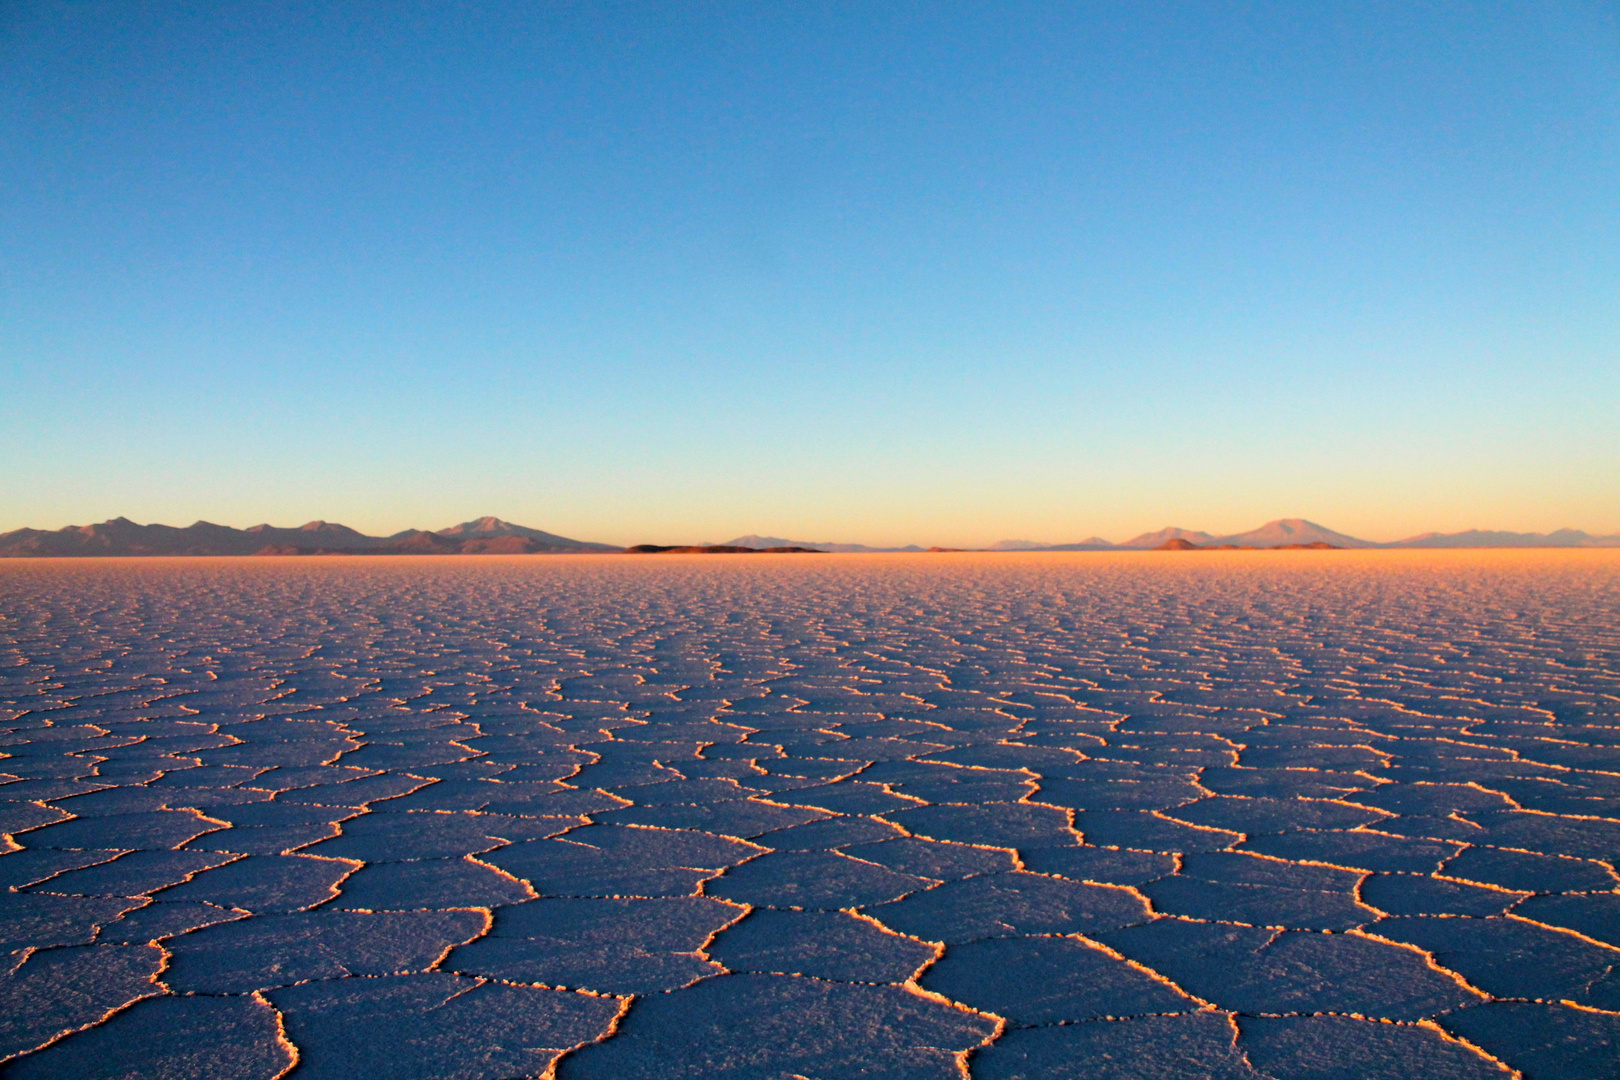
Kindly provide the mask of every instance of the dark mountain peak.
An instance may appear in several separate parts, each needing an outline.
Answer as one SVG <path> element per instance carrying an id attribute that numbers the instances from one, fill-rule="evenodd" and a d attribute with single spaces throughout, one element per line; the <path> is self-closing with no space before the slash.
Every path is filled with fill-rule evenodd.
<path id="1" fill-rule="evenodd" d="M 488 515 L 453 526 L 438 530 L 436 534 L 443 536 L 478 536 L 519 535 L 524 536 L 549 535 L 511 523 L 492 515 Z"/>
<path id="2" fill-rule="evenodd" d="M 442 538 L 465 541 L 486 541 L 504 538 L 522 539 L 531 542 L 522 550 L 620 551 L 619 547 L 580 541 L 512 523 L 491 514 L 439 530 L 433 534 Z M 516 545 L 506 545 L 516 551 Z"/>
<path id="3" fill-rule="evenodd" d="M 96 523 L 83 526 L 66 526 L 58 531 L 65 532 L 74 531 L 92 535 L 110 532 L 126 532 L 147 528 L 136 523 L 125 517 L 120 516 L 100 523 Z"/>
<path id="4" fill-rule="evenodd" d="M 253 534 L 274 533 L 318 533 L 349 537 L 364 537 L 364 534 L 348 526 L 317 519 L 294 528 L 272 526 L 267 522 L 248 527 L 240 531 Z"/>
<path id="5" fill-rule="evenodd" d="M 53 533 L 24 528 L 0 535 L 0 557 L 159 556 L 282 554 L 511 554 L 620 551 L 617 546 L 578 541 L 518 526 L 488 516 L 441 533 L 409 529 L 388 538 L 368 536 L 344 525 L 317 519 L 297 528 L 279 528 L 264 522 L 243 530 L 199 520 L 185 529 L 159 524 L 141 525 L 122 517 L 98 524 L 65 527 Z"/>
<path id="6" fill-rule="evenodd" d="M 1260 548 L 1320 544 L 1336 548 L 1371 548 L 1379 545 L 1349 536 L 1302 518 L 1275 519 L 1247 532 L 1218 537 L 1206 532 L 1170 527 L 1138 536 L 1119 544 L 1122 548 L 1157 549 L 1174 540 L 1184 541 L 1196 547 L 1231 546 Z"/>
<path id="7" fill-rule="evenodd" d="M 1378 546 L 1371 542 L 1349 536 L 1302 518 L 1289 518 L 1270 521 L 1258 528 L 1241 533 L 1217 538 L 1218 544 L 1257 547 L 1275 547 L 1287 545 L 1322 543 L 1341 548 L 1368 548 Z"/>
<path id="8" fill-rule="evenodd" d="M 126 536 L 138 535 L 148 530 L 152 526 L 142 526 L 125 517 L 120 516 L 103 522 L 81 526 L 67 526 L 57 531 L 63 534 L 76 534 L 89 538 L 106 538 L 110 536 Z"/>
<path id="9" fill-rule="evenodd" d="M 1156 531 L 1142 534 L 1124 542 L 1119 546 L 1127 548 L 1156 548 L 1170 540 L 1177 539 L 1200 545 L 1212 542 L 1215 538 L 1209 533 L 1177 527 L 1168 526 Z"/>

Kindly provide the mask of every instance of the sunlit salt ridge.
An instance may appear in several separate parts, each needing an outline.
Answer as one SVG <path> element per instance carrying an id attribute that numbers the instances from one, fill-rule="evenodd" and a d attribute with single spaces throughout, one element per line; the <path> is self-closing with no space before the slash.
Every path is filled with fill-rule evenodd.
<path id="1" fill-rule="evenodd" d="M 804 557 L 181 562 L 17 561 L 0 566 L 0 922 L 10 959 L 0 980 L 0 1060 L 8 1077 L 368 1077 L 709 1077 L 1092 1078 L 1612 1077 L 1620 1067 L 1620 671 L 1620 556 L 1604 551 L 1225 555 Z"/>

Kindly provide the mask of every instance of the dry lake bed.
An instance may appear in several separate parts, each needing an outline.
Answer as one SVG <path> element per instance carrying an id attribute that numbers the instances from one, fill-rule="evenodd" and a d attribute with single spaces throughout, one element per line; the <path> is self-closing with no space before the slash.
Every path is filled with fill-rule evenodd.
<path id="1" fill-rule="evenodd" d="M 0 568 L 0 1076 L 10 1078 L 453 1078 L 913 1080 L 1047 1078 L 1613 1078 L 1620 1063 L 1620 551 L 996 555 L 13 561 Z"/>

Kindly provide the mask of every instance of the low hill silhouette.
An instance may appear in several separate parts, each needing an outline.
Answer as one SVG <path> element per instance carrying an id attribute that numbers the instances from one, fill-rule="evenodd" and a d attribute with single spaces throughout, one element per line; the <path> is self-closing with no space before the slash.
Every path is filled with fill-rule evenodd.
<path id="1" fill-rule="evenodd" d="M 744 547 L 759 550 L 766 550 L 788 548 L 815 550 L 821 552 L 844 553 L 921 552 L 923 548 L 917 545 L 908 545 L 901 547 L 877 547 L 854 543 L 804 541 L 753 534 L 749 534 L 725 542 L 722 546 Z"/>
<path id="2" fill-rule="evenodd" d="M 1314 541 L 1306 543 L 1290 543 L 1261 547 L 1233 544 L 1216 544 L 1198 545 L 1177 536 L 1150 550 L 1159 551 L 1280 551 L 1317 550 L 1343 550 L 1340 546 L 1327 543 L 1323 541 Z"/>
<path id="3" fill-rule="evenodd" d="M 633 554 L 754 554 L 777 553 L 805 553 L 826 554 L 822 550 L 810 547 L 790 545 L 767 547 L 756 547 L 732 544 L 712 545 L 672 545 L 638 544 L 625 549 L 626 553 Z"/>
<path id="4" fill-rule="evenodd" d="M 1159 547 L 1170 541 L 1179 540 L 1195 545 L 1201 545 L 1215 542 L 1215 537 L 1206 532 L 1185 529 L 1178 527 L 1166 527 L 1156 531 L 1142 534 L 1125 541 L 1116 546 L 1123 548 L 1151 549 Z"/>
<path id="5" fill-rule="evenodd" d="M 1425 533 L 1385 546 L 1411 548 L 1535 547 L 1620 547 L 1620 535 L 1594 536 L 1581 530 L 1565 528 L 1546 534 L 1480 530 L 1476 529 L 1452 534 Z"/>

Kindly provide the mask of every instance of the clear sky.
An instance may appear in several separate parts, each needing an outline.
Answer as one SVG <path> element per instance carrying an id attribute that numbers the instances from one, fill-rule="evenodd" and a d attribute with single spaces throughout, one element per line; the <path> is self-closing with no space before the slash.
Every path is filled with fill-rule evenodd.
<path id="1" fill-rule="evenodd" d="M 1295 515 L 1374 540 L 1469 527 L 1620 531 L 1620 16 L 1612 3 L 1066 2 L 208 3 L 0 2 L 0 529 L 104 520 L 296 524 L 323 517 L 370 531 L 441 527 L 485 512 L 587 540 L 720 541 L 743 532 L 866 543 L 1114 540 L 1168 523 L 1224 533 Z"/>

